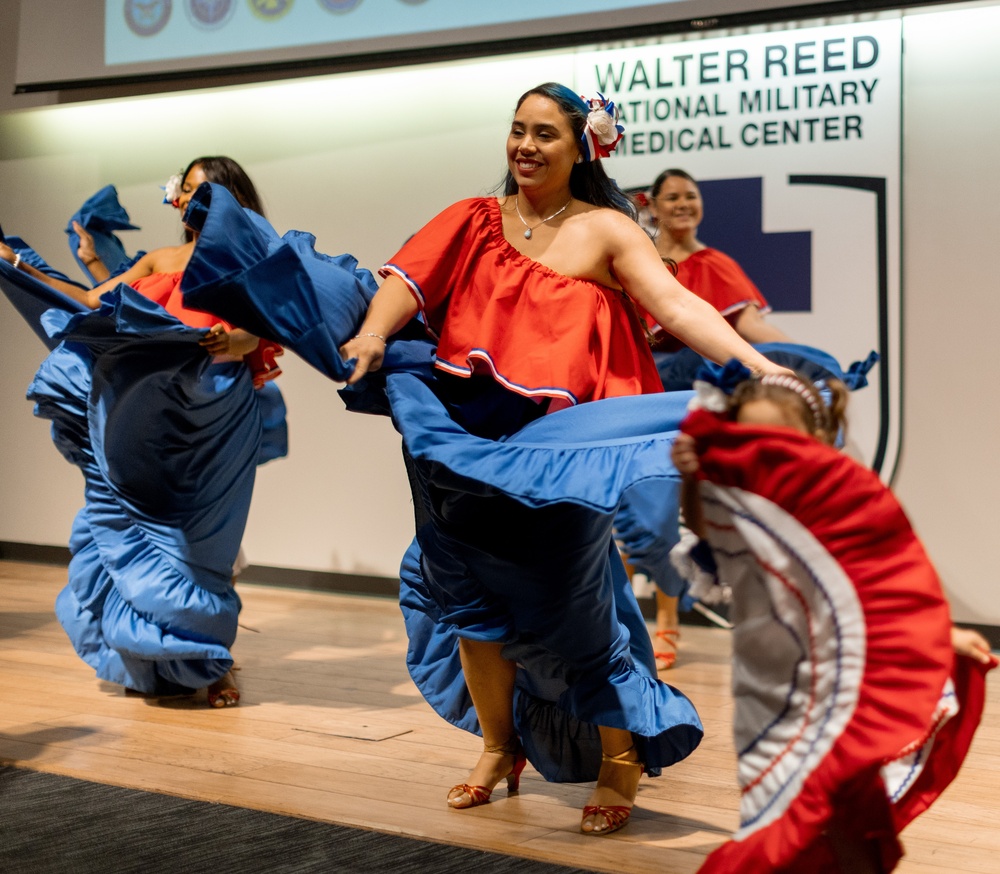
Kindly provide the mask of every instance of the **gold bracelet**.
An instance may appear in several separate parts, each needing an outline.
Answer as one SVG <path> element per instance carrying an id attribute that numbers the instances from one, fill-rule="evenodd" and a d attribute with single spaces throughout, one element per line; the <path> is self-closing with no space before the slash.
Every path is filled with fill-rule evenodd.
<path id="1" fill-rule="evenodd" d="M 376 338 L 380 340 L 387 345 L 386 339 L 383 335 L 376 333 L 370 332 L 356 334 L 354 339 L 365 337 L 372 337 Z"/>

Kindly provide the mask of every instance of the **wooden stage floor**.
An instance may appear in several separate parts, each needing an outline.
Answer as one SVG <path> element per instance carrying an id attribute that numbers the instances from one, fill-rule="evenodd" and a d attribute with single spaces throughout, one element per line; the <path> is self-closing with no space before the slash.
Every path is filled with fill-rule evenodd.
<path id="1" fill-rule="evenodd" d="M 53 615 L 53 603 L 66 575 L 64 568 L 0 561 L 0 683 L 4 705 L 0 717 L 0 762 L 82 779 L 411 836 L 609 872 L 687 874 L 736 826 L 738 802 L 730 728 L 728 632 L 703 628 L 686 628 L 679 665 L 667 677 L 691 697 L 705 722 L 706 738 L 695 754 L 657 779 L 643 778 L 632 823 L 620 833 L 601 839 L 578 834 L 580 812 L 591 786 L 547 784 L 528 767 L 519 796 L 507 799 L 501 787 L 493 804 L 459 813 L 445 806 L 447 788 L 464 780 L 480 749 L 480 740 L 446 724 L 425 704 L 410 681 L 404 663 L 406 642 L 399 610 L 393 601 L 248 585 L 239 587 L 244 603 L 236 654 L 243 700 L 240 707 L 213 711 L 201 700 L 152 701 L 123 694 L 122 689 L 96 680 L 91 669 L 78 659 Z M 1000 871 L 1000 685 L 993 675 L 984 720 L 962 774 L 941 799 L 903 834 L 907 855 L 897 871 L 907 874 Z"/>

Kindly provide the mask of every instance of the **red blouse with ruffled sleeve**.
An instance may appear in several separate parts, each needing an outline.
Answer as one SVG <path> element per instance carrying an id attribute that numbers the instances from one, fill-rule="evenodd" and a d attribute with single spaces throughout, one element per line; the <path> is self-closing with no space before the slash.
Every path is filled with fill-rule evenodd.
<path id="1" fill-rule="evenodd" d="M 635 309 L 623 293 L 588 280 L 565 276 L 517 251 L 504 237 L 499 202 L 494 198 L 471 198 L 450 206 L 410 239 L 380 273 L 397 275 L 406 283 L 422 311 L 428 331 L 438 340 L 436 367 L 461 377 L 485 372 L 514 392 L 530 397 L 551 398 L 550 410 L 601 398 L 659 392 L 662 386 Z"/>
<path id="2" fill-rule="evenodd" d="M 763 315 L 771 309 L 762 293 L 734 259 L 719 250 L 708 247 L 693 253 L 679 263 L 676 277 L 680 284 L 708 302 L 733 324 L 737 315 L 747 306 L 755 305 Z M 663 330 L 650 315 L 644 313 L 646 323 L 658 341 L 655 348 L 660 351 L 677 351 L 685 346 L 681 341 Z"/>

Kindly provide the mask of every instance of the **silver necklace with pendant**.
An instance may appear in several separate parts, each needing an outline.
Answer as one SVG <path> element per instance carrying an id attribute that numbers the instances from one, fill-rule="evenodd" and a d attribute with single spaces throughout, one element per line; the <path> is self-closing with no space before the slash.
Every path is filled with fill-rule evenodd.
<path id="1" fill-rule="evenodd" d="M 526 229 L 524 232 L 524 238 L 530 240 L 534 229 L 545 223 L 550 221 L 566 210 L 572 202 L 572 197 L 564 206 L 548 217 L 538 222 L 533 228 L 527 224 L 520 212 L 518 203 L 519 193 L 515 197 L 515 209 L 518 217 Z"/>

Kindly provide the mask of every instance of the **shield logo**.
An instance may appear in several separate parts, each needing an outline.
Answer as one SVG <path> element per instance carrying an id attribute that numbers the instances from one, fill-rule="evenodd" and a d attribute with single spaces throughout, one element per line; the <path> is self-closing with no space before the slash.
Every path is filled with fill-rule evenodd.
<path id="1" fill-rule="evenodd" d="M 647 194 L 652 181 L 666 168 L 682 168 L 697 179 L 705 208 L 696 239 L 733 257 L 762 292 L 772 309 L 768 319 L 796 342 L 823 349 L 846 367 L 876 351 L 880 357 L 866 388 L 853 394 L 849 408 L 849 449 L 891 483 L 899 454 L 901 438 L 900 193 L 901 23 L 889 20 L 690 41 L 578 53 L 576 89 L 585 96 L 599 90 L 615 99 L 622 112 L 627 134 L 604 168 L 625 188 Z"/>

